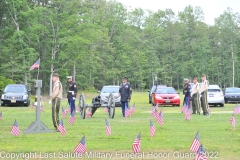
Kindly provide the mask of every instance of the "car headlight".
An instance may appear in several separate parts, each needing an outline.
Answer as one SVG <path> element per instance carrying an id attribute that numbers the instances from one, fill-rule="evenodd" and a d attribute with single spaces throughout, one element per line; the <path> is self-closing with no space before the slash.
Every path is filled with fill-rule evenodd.
<path id="1" fill-rule="evenodd" d="M 6 96 L 3 94 L 2 93 L 1 99 L 6 99 L 4 97 Z"/>
<path id="2" fill-rule="evenodd" d="M 24 95 L 23 98 L 23 99 L 27 99 L 28 97 L 28 95 Z"/>

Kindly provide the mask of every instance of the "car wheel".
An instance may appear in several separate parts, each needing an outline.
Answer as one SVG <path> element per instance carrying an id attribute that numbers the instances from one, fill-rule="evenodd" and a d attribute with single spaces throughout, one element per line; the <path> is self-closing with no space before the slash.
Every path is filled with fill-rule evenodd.
<path id="1" fill-rule="evenodd" d="M 27 104 L 23 105 L 27 107 L 30 105 L 30 99 L 28 99 Z"/>
<path id="2" fill-rule="evenodd" d="M 224 104 L 220 104 L 220 107 L 224 107 Z"/>
<path id="3" fill-rule="evenodd" d="M 3 104 L 2 102 L 0 106 L 5 106 L 4 102 Z"/>
<path id="4" fill-rule="evenodd" d="M 149 101 L 149 105 L 150 104 L 153 102 Z"/>

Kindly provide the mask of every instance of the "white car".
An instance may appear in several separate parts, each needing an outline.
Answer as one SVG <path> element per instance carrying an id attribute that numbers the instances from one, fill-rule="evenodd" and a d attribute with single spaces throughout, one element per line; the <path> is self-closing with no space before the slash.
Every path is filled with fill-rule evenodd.
<path id="1" fill-rule="evenodd" d="M 220 107 L 224 107 L 224 95 L 221 89 L 218 85 L 209 85 L 207 93 L 207 100 L 209 105 L 215 105 L 213 106 L 220 105 Z"/>
<path id="2" fill-rule="evenodd" d="M 110 93 L 113 93 L 113 95 L 115 99 L 115 106 L 120 106 L 120 98 L 122 98 L 118 96 L 119 90 L 119 86 L 103 86 L 102 90 L 98 92 L 100 92 L 101 105 L 102 104 L 104 104 L 108 103 L 108 100 Z"/>

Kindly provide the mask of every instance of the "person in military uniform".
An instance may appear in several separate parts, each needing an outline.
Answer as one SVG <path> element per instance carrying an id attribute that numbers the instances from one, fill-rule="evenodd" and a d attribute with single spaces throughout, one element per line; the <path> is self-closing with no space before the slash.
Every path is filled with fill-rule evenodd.
<path id="1" fill-rule="evenodd" d="M 125 105 L 128 109 L 128 104 L 130 101 L 132 93 L 132 89 L 130 83 L 127 82 L 127 78 L 125 77 L 123 77 L 122 82 L 121 86 L 120 84 L 119 92 L 119 96 L 121 96 L 121 102 L 122 114 L 124 118 L 125 116 Z"/>
<path id="2" fill-rule="evenodd" d="M 206 79 L 206 75 L 204 74 L 202 74 L 202 82 L 200 90 L 201 94 L 201 106 L 203 111 L 203 115 L 208 115 L 207 109 L 208 107 L 207 96 L 207 92 L 209 83 Z"/>
<path id="3" fill-rule="evenodd" d="M 191 95 L 192 93 L 192 107 L 193 113 L 191 114 L 196 114 L 196 110 L 199 115 L 200 113 L 200 103 L 199 99 L 200 85 L 199 85 L 197 77 L 196 76 L 193 80 L 194 85 L 193 86 L 192 91 Z"/>
<path id="4" fill-rule="evenodd" d="M 59 110 L 62 97 L 62 85 L 60 81 L 59 80 L 59 75 L 56 73 L 54 73 L 52 79 L 54 83 L 52 94 L 52 96 L 50 100 L 50 102 L 52 105 L 52 118 L 53 124 L 56 130 L 57 130 L 57 128 L 59 124 Z"/>
<path id="5" fill-rule="evenodd" d="M 73 82 L 72 77 L 73 76 L 67 76 L 68 82 L 68 92 L 67 96 L 68 100 L 68 104 L 70 105 L 71 111 L 71 116 L 74 111 L 75 113 L 75 101 L 77 94 L 77 86 L 75 82 Z"/>
<path id="6" fill-rule="evenodd" d="M 191 97 L 190 92 L 191 87 L 189 83 L 189 79 L 184 79 L 185 84 L 183 89 L 184 101 L 184 105 L 188 107 L 189 109 L 190 107 L 190 101 Z"/>

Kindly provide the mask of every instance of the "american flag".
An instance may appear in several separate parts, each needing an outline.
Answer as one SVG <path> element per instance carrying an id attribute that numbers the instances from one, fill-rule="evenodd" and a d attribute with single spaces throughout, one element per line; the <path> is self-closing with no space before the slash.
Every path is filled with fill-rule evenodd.
<path id="1" fill-rule="evenodd" d="M 139 133 L 134 141 L 132 145 L 132 150 L 133 148 L 134 153 L 139 153 L 140 151 L 140 144 L 141 138 L 141 134 Z"/>
<path id="2" fill-rule="evenodd" d="M 108 113 L 108 107 L 105 107 L 104 109 L 104 113 Z"/>
<path id="3" fill-rule="evenodd" d="M 76 119 L 75 114 L 74 116 L 74 111 L 70 116 L 69 121 L 68 119 L 69 124 L 73 125 L 73 124 Z"/>
<path id="4" fill-rule="evenodd" d="M 84 154 L 86 151 L 86 141 L 85 136 L 84 136 L 77 146 L 75 148 L 73 152 L 76 153 Z"/>
<path id="5" fill-rule="evenodd" d="M 191 109 L 188 109 L 185 114 L 185 118 L 186 120 L 190 120 L 191 118 Z"/>
<path id="6" fill-rule="evenodd" d="M 62 136 L 66 134 L 66 129 L 65 128 L 62 120 L 60 120 L 58 128 L 59 131 L 61 132 Z"/>
<path id="7" fill-rule="evenodd" d="M 20 130 L 17 122 L 16 119 L 13 125 L 10 133 L 16 136 L 19 136 L 20 134 Z"/>
<path id="8" fill-rule="evenodd" d="M 32 70 L 36 68 L 39 68 L 40 64 L 40 59 L 34 63 L 30 68 L 30 70 Z"/>
<path id="9" fill-rule="evenodd" d="M 206 153 L 202 145 L 202 143 L 199 147 L 199 148 L 197 152 L 197 156 L 196 154 L 195 160 L 208 160 L 207 155 L 206 157 Z"/>
<path id="10" fill-rule="evenodd" d="M 40 112 L 43 112 L 43 108 L 44 107 L 40 106 Z"/>
<path id="11" fill-rule="evenodd" d="M 66 117 L 66 113 L 63 107 L 62 108 L 62 117 L 65 118 Z"/>
<path id="12" fill-rule="evenodd" d="M 188 107 L 186 106 L 182 106 L 182 110 L 181 108 L 182 113 L 186 114 L 186 113 L 188 109 Z"/>
<path id="13" fill-rule="evenodd" d="M 2 112 L 0 112 L 0 120 L 2 120 Z"/>
<path id="14" fill-rule="evenodd" d="M 131 114 L 135 112 L 135 101 L 133 105 L 130 109 Z"/>
<path id="15" fill-rule="evenodd" d="M 157 115 L 158 112 L 157 111 L 155 107 L 153 105 L 152 109 L 151 116 L 153 116 L 153 117 Z"/>
<path id="16" fill-rule="evenodd" d="M 157 123 L 161 125 L 162 127 L 164 123 L 163 122 L 162 112 L 161 110 L 159 114 L 156 114 L 156 119 Z"/>
<path id="17" fill-rule="evenodd" d="M 131 114 L 129 109 L 126 105 L 125 107 L 125 117 L 129 117 Z"/>
<path id="18" fill-rule="evenodd" d="M 234 112 L 231 117 L 230 122 L 232 126 L 235 126 L 235 121 Z"/>
<path id="19" fill-rule="evenodd" d="M 111 134 L 111 128 L 107 119 L 106 120 L 106 133 L 109 137 Z"/>
<path id="20" fill-rule="evenodd" d="M 240 114 L 240 107 L 237 105 L 239 104 L 237 104 L 234 109 L 234 113 L 236 114 Z"/>
<path id="21" fill-rule="evenodd" d="M 89 108 L 86 114 L 86 117 L 91 118 L 92 116 L 92 112 L 90 108 Z"/>
<path id="22" fill-rule="evenodd" d="M 155 133 L 156 129 L 153 124 L 151 118 L 150 121 L 150 135 L 153 137 Z"/>
<path id="23" fill-rule="evenodd" d="M 197 153 L 198 150 L 200 146 L 200 138 L 199 133 L 198 131 L 190 147 L 190 150 L 196 153 Z"/>

